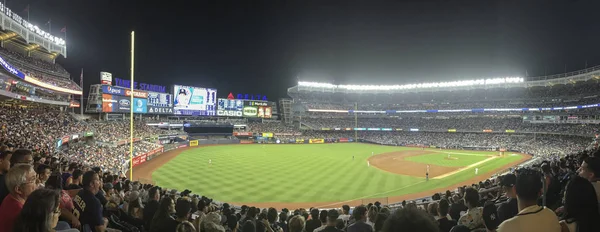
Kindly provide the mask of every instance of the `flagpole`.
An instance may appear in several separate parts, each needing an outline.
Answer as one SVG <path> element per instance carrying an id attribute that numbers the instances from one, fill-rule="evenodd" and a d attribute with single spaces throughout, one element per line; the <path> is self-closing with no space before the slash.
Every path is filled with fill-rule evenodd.
<path id="1" fill-rule="evenodd" d="M 27 8 L 27 21 L 30 22 L 30 16 L 29 18 L 30 14 L 30 12 L 29 14 L 30 10 L 29 8 L 30 8 L 28 3 Z"/>
<path id="2" fill-rule="evenodd" d="M 80 86 L 82 89 L 82 93 L 80 99 L 81 103 L 80 101 L 80 115 L 83 116 L 83 103 L 84 105 L 83 100 L 84 96 L 83 89 L 84 89 L 83 82 L 83 68 L 81 69 L 80 82 Z"/>
<path id="3" fill-rule="evenodd" d="M 129 149 L 130 157 L 130 180 L 133 180 L 133 149 L 134 123 L 133 125 L 134 116 L 133 112 L 134 96 L 133 92 L 134 90 L 134 55 L 135 37 L 135 33 L 133 30 L 131 33 L 131 67 L 130 73 L 131 71 L 131 79 L 130 84 L 131 90 L 130 103 L 131 101 L 130 108 L 130 151 Z"/>

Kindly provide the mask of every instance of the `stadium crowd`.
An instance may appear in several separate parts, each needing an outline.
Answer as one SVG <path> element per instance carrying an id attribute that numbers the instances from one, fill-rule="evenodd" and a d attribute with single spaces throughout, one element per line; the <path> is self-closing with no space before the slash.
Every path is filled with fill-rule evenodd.
<path id="1" fill-rule="evenodd" d="M 109 170 L 114 173 L 121 171 L 125 171 L 129 166 L 129 145 L 126 144 L 115 147 L 103 146 L 95 144 L 91 145 L 85 142 L 71 142 L 64 146 L 61 151 L 61 156 L 72 161 L 79 161 L 84 165 L 94 167 L 99 167 L 103 170 Z M 160 145 L 141 141 L 139 142 L 135 142 L 133 148 L 134 153 L 133 156 L 136 157 L 140 155 L 148 153 L 153 150 L 162 146 Z"/>
<path id="2" fill-rule="evenodd" d="M 96 122 L 90 123 L 94 129 L 98 131 L 98 133 L 95 133 L 95 139 L 100 142 L 104 142 L 111 143 L 125 139 L 128 139 L 130 135 L 130 129 L 129 120 L 121 120 L 123 121 L 100 122 Z M 175 131 L 162 130 L 155 127 L 149 126 L 144 121 L 140 121 L 134 120 L 134 137 L 138 138 L 143 137 L 149 137 L 158 135 L 178 133 Z"/>

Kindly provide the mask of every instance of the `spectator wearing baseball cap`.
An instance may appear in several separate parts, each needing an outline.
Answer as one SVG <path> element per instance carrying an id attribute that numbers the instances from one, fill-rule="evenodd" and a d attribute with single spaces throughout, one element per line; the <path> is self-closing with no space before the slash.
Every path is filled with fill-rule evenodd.
<path id="1" fill-rule="evenodd" d="M 502 222 L 513 217 L 518 214 L 518 207 L 516 191 L 515 185 L 516 181 L 516 175 L 512 174 L 506 174 L 500 178 L 500 186 L 505 193 L 508 198 L 506 202 L 501 203 L 497 210 L 499 221 Z"/>
<path id="2" fill-rule="evenodd" d="M 312 232 L 316 229 L 320 227 L 322 224 L 320 220 L 319 219 L 319 211 L 317 208 L 313 208 L 310 212 L 311 217 L 310 219 L 306 221 L 306 226 L 305 228 L 306 232 Z"/>
<path id="3" fill-rule="evenodd" d="M 515 185 L 516 189 L 519 211 L 517 215 L 501 223 L 496 232 L 559 232 L 561 229 L 556 214 L 551 210 L 545 207 L 537 205 L 538 198 L 541 196 L 543 190 L 542 177 L 541 173 L 537 171 L 529 169 L 521 169 L 518 173 Z"/>
<path id="4" fill-rule="evenodd" d="M 591 182 L 594 187 L 598 201 L 600 202 L 600 158 L 598 157 L 589 157 L 585 159 L 584 160 L 581 166 L 578 171 L 579 175 L 580 176 L 586 179 Z"/>
<path id="5" fill-rule="evenodd" d="M 501 223 L 498 216 L 496 207 L 493 202 L 487 202 L 483 208 L 483 218 L 484 224 L 488 232 L 489 231 L 495 231 L 500 223 Z"/>

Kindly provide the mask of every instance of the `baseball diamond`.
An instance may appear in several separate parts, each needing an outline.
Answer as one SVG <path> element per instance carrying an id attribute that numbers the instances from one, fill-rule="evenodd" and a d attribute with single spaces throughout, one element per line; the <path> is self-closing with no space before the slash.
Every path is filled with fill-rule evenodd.
<path id="1" fill-rule="evenodd" d="M 314 144 L 230 145 L 189 148 L 166 153 L 135 168 L 134 179 L 151 180 L 156 184 L 169 188 L 180 189 L 189 189 L 194 192 L 201 192 L 217 200 L 237 204 L 265 205 L 290 208 L 315 206 L 328 207 L 336 207 L 366 198 L 388 198 L 389 202 L 393 202 L 427 196 L 441 189 L 472 183 L 486 179 L 500 171 L 530 159 L 528 155 L 497 156 L 499 152 L 426 149 L 354 143 L 344 144 Z M 430 179 L 426 181 L 427 164 L 430 168 Z M 475 174 L 474 168 L 479 168 L 479 174 Z M 447 159 L 449 154 L 455 159 Z"/>

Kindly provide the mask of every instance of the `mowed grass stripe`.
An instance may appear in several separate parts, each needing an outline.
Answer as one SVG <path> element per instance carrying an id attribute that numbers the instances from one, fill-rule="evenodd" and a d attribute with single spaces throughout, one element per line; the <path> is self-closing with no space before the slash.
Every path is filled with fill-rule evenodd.
<path id="1" fill-rule="evenodd" d="M 372 152 L 376 154 L 397 151 L 418 150 L 413 148 L 384 146 L 365 144 L 301 144 L 299 145 L 241 145 L 202 147 L 184 152 L 153 173 L 153 179 L 158 184 L 167 188 L 175 188 L 179 190 L 190 189 L 195 193 L 222 201 L 237 202 L 334 202 L 360 198 L 365 196 L 374 197 L 383 192 L 390 192 L 382 195 L 389 196 L 412 191 L 421 191 L 458 182 L 452 178 L 420 184 L 424 177 L 403 176 L 381 171 L 374 167 L 368 167 L 366 161 L 370 157 Z M 480 173 L 486 172 L 488 164 L 480 166 Z M 212 159 L 212 165 L 208 164 L 208 159 Z M 411 187 L 396 191 L 405 186 Z M 498 160 L 500 166 L 505 163 Z M 482 153 L 487 155 L 496 153 Z"/>

